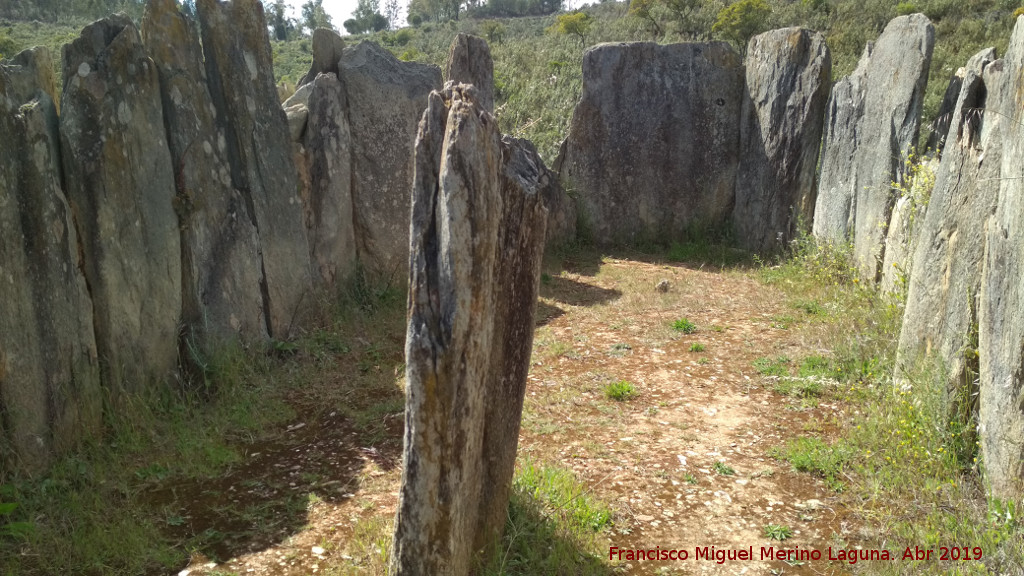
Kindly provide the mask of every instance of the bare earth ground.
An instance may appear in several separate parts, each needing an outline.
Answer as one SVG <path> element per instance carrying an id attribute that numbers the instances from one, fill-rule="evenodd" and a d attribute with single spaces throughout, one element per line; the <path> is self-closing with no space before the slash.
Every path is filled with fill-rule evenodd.
<path id="1" fill-rule="evenodd" d="M 850 565 L 827 561 L 829 546 L 846 548 L 863 540 L 833 492 L 821 479 L 792 471 L 788 463 L 772 458 L 768 451 L 804 434 L 830 434 L 844 417 L 843 406 L 825 399 L 811 402 L 777 394 L 774 381 L 753 368 L 756 358 L 785 356 L 796 361 L 809 355 L 829 353 L 816 347 L 816 331 L 828 319 L 795 308 L 781 292 L 760 282 L 753 272 L 703 269 L 605 257 L 601 262 L 569 262 L 544 274 L 518 460 L 569 467 L 594 497 L 609 504 L 614 512 L 612 528 L 599 537 L 607 574 L 846 574 Z M 169 531 L 182 535 L 207 534 L 210 545 L 194 553 L 188 574 L 292 575 L 380 573 L 400 481 L 401 431 L 400 378 L 395 378 L 395 402 L 379 414 L 377 434 L 365 434 L 341 412 L 323 406 L 308 411 L 274 442 L 251 450 L 245 463 L 220 480 L 157 486 L 147 497 L 165 510 Z M 688 550 L 689 559 L 675 562 L 607 560 L 608 547 Z M 760 560 L 762 546 L 821 550 L 824 561 L 804 563 Z M 714 561 L 694 558 L 696 548 L 753 549 L 754 560 Z M 606 397 L 605 386 L 623 380 L 633 383 L 637 395 L 622 402 Z M 765 525 L 788 526 L 793 535 L 783 543 L 766 539 Z M 673 322 L 685 317 L 698 327 L 691 335 L 673 329 Z M 389 377 L 389 357 L 362 367 Z M 389 355 L 401 350 L 401 332 L 393 336 Z M 316 406 L 316 397 L 298 398 L 297 405 Z M 667 293 L 654 289 L 661 279 L 670 282 Z M 263 523 L 257 531 L 248 522 Z"/>

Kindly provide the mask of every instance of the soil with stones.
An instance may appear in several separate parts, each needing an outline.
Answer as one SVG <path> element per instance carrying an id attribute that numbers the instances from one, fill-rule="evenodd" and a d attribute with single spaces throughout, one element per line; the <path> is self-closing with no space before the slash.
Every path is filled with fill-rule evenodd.
<path id="1" fill-rule="evenodd" d="M 833 434 L 844 417 L 845 406 L 829 397 L 799 398 L 776 393 L 776 380 L 755 370 L 755 359 L 784 357 L 794 360 L 829 353 L 816 347 L 818 326 L 828 320 L 794 307 L 784 294 L 758 280 L 756 272 L 699 268 L 638 259 L 584 258 L 545 268 L 518 458 L 570 468 L 594 497 L 608 503 L 615 514 L 612 528 L 602 536 L 609 548 L 687 550 L 686 561 L 639 561 L 605 555 L 609 573 L 648 574 L 848 574 L 849 565 L 828 560 L 830 545 L 835 553 L 861 542 L 860 533 L 826 482 L 773 457 L 772 450 L 799 436 Z M 400 479 L 401 416 L 385 413 L 383 433 L 370 437 L 356 433 L 343 414 L 325 412 L 293 423 L 274 444 L 250 451 L 249 462 L 217 481 L 159 486 L 150 497 L 169 512 L 169 530 L 182 538 L 207 533 L 211 544 L 194 553 L 184 573 L 258 575 L 357 574 L 381 572 Z M 281 505 L 281 523 L 261 527 L 257 538 L 241 510 Z M 821 561 L 762 560 L 762 549 L 820 551 Z M 752 551 L 753 559 L 718 560 L 697 557 L 704 549 L 715 551 Z M 606 386 L 623 380 L 633 385 L 634 395 L 621 401 L 608 397 Z M 768 538 L 766 526 L 784 527 L 790 535 L 783 541 Z"/>

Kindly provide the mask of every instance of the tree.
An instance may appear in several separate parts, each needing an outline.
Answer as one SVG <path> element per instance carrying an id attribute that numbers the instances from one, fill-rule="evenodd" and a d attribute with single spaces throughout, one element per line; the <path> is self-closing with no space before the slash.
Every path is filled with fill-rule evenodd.
<path id="1" fill-rule="evenodd" d="M 303 26 L 308 29 L 310 33 L 317 28 L 323 28 L 334 29 L 330 15 L 324 9 L 322 5 L 323 0 L 308 0 L 301 8 Z"/>
<path id="2" fill-rule="evenodd" d="M 580 41 L 582 46 L 586 46 L 586 36 L 593 24 L 593 18 L 585 12 L 576 12 L 574 13 L 564 14 L 558 15 L 555 23 L 551 29 L 554 33 L 559 34 L 577 37 Z"/>
<path id="3" fill-rule="evenodd" d="M 768 25 L 768 19 L 772 11 L 770 5 L 764 0 L 741 0 L 720 11 L 711 31 L 733 43 L 744 50 L 751 37 L 767 29 Z"/>
<path id="4" fill-rule="evenodd" d="M 284 0 L 277 0 L 271 4 L 269 0 L 265 0 L 264 4 L 267 17 L 267 23 L 273 34 L 273 37 L 280 41 L 286 40 L 288 35 L 288 21 L 286 17 L 286 5 Z"/>
<path id="5" fill-rule="evenodd" d="M 653 35 L 656 39 L 662 35 L 662 30 L 656 18 L 654 13 L 659 3 L 659 0 L 632 0 L 629 7 L 629 14 L 640 19 L 650 23 Z"/>
<path id="6" fill-rule="evenodd" d="M 383 13 L 387 19 L 389 24 L 389 28 L 400 28 L 400 16 L 401 8 L 398 0 L 385 0 L 384 12 Z"/>

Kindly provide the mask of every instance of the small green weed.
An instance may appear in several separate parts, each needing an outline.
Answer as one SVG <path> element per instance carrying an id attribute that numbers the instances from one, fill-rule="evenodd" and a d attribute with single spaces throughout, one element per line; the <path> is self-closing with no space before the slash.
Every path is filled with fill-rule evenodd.
<path id="1" fill-rule="evenodd" d="M 731 467 L 724 463 L 720 461 L 716 461 L 713 466 L 713 468 L 718 474 L 726 476 L 730 476 L 735 475 L 735 470 Z"/>
<path id="2" fill-rule="evenodd" d="M 788 526 L 772 524 L 768 524 L 763 527 L 763 535 L 770 540 L 784 541 L 793 536 L 792 530 Z"/>
<path id="3" fill-rule="evenodd" d="M 846 445 L 841 443 L 834 446 L 830 446 L 820 439 L 815 437 L 801 437 L 790 441 L 783 449 L 775 448 L 769 453 L 775 458 L 788 461 L 796 471 L 812 473 L 824 479 L 827 485 L 837 492 L 842 492 L 845 486 L 837 479 L 851 458 L 852 452 Z"/>
<path id="4" fill-rule="evenodd" d="M 673 329 L 676 331 L 681 332 L 685 334 L 692 334 L 696 332 L 698 328 L 696 324 L 686 318 L 682 318 L 677 320 L 673 324 Z"/>
<path id="5" fill-rule="evenodd" d="M 710 363 L 710 359 L 706 357 L 702 357 L 698 359 L 698 364 L 702 365 L 706 365 Z"/>
<path id="6" fill-rule="evenodd" d="M 798 299 L 793 302 L 792 307 L 809 315 L 816 315 L 814 316 L 824 315 L 825 311 L 823 307 L 815 300 Z"/>
<path id="7" fill-rule="evenodd" d="M 636 393 L 634 385 L 626 380 L 621 380 L 607 385 L 605 388 L 605 393 L 608 398 L 617 401 L 626 401 L 633 397 Z"/>
<path id="8" fill-rule="evenodd" d="M 684 480 L 687 484 L 694 485 L 698 484 L 698 480 L 694 475 L 690 473 L 686 473 L 684 477 Z"/>
<path id="9" fill-rule="evenodd" d="M 691 352 L 703 352 L 706 348 L 704 344 L 695 342 L 690 345 L 689 350 Z"/>

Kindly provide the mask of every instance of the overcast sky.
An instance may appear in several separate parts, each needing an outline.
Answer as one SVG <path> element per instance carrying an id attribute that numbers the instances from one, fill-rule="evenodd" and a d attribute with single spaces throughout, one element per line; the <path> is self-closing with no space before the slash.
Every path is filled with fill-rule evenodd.
<path id="1" fill-rule="evenodd" d="M 322 4 L 325 10 L 331 17 L 333 26 L 341 33 L 345 33 L 343 22 L 351 18 L 352 13 L 355 9 L 357 5 L 357 0 L 323 0 Z M 291 5 L 292 11 L 289 16 L 299 18 L 301 15 L 301 6 L 307 0 L 286 0 L 287 4 Z M 407 0 L 401 0 L 400 4 L 407 5 Z"/>

